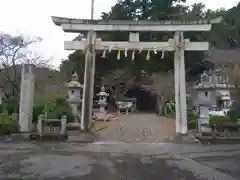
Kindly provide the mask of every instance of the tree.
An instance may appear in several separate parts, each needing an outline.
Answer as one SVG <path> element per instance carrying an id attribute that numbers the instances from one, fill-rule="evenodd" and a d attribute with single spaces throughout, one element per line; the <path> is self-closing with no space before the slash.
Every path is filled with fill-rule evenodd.
<path id="1" fill-rule="evenodd" d="M 110 87 L 114 87 L 114 93 L 117 100 L 121 99 L 128 90 L 134 83 L 135 79 L 136 78 L 131 75 L 131 72 L 130 72 L 125 69 L 119 69 L 112 71 L 108 72 L 104 77 L 103 75 L 102 82 L 103 84 L 108 86 Z"/>
<path id="2" fill-rule="evenodd" d="M 225 48 L 238 47 L 240 39 L 239 37 L 240 21 L 237 17 L 240 11 L 240 7 L 239 5 L 228 10 L 221 9 L 214 11 L 205 8 L 204 4 L 200 3 L 196 3 L 191 6 L 182 5 L 178 2 L 183 2 L 185 1 L 171 0 L 119 0 L 112 8 L 110 12 L 106 12 L 102 13 L 102 19 L 107 20 L 183 20 L 181 19 L 196 20 L 205 18 L 210 20 L 222 16 L 224 20 L 219 24 L 213 25 L 211 32 L 207 33 L 191 32 L 184 33 L 185 38 L 190 38 L 191 41 L 209 41 L 211 45 L 217 48 Z M 143 70 L 149 74 L 158 74 L 158 72 L 164 74 L 173 69 L 173 53 L 169 52 L 165 52 L 164 59 L 161 59 L 160 52 L 156 55 L 152 52 L 150 61 L 146 61 L 146 56 L 147 52 L 143 52 L 140 54 L 136 54 L 134 63 L 131 59 L 131 55 L 127 57 L 121 56 L 121 60 L 117 60 L 117 52 L 115 51 L 108 53 L 106 58 L 101 58 L 102 52 L 97 51 L 96 60 L 96 76 L 104 77 L 110 79 L 109 77 L 111 73 L 122 69 L 122 71 L 130 71 L 132 77 L 135 77 L 135 82 L 139 80 L 141 73 L 139 73 Z M 207 70 L 209 63 L 203 62 L 205 57 L 204 52 L 186 52 L 185 55 L 187 81 L 195 81 L 204 70 Z M 141 41 L 166 41 L 174 36 L 172 33 L 164 32 L 141 32 L 140 37 Z M 128 33 L 124 32 L 111 33 L 107 32 L 107 33 L 102 32 L 97 35 L 105 41 L 128 41 Z M 69 56 L 68 63 L 73 64 L 73 69 L 78 70 L 84 66 L 84 56 L 77 56 Z M 81 60 L 81 65 L 74 62 L 80 63 Z M 79 53 L 77 50 L 75 53 Z M 67 66 L 64 66 L 67 70 Z"/>
<path id="3" fill-rule="evenodd" d="M 155 95 L 156 95 L 157 99 L 156 104 L 156 108 L 159 116 L 160 115 L 166 115 L 164 111 L 164 106 L 166 103 L 167 102 L 171 102 L 174 94 L 174 82 L 173 75 L 172 71 L 170 71 L 166 73 L 155 73 L 149 76 L 150 82 L 146 84 L 142 84 L 141 87 L 145 90 L 150 92 Z"/>
<path id="4" fill-rule="evenodd" d="M 60 72 L 64 75 L 66 80 L 67 80 L 71 79 L 72 75 L 76 72 L 78 74 L 79 80 L 82 84 L 84 79 L 85 61 L 85 56 L 83 52 L 79 50 L 74 52 L 68 56 L 68 59 L 62 61 L 61 65 L 60 66 Z"/>
<path id="5" fill-rule="evenodd" d="M 36 66 L 37 67 L 44 67 L 49 66 L 49 59 L 46 60 L 42 58 L 42 57 L 35 54 L 30 50 L 30 47 L 41 41 L 41 40 L 42 39 L 37 37 L 29 40 L 26 38 L 22 36 L 13 36 L 8 34 L 0 33 L 0 71 L 2 79 L 1 80 L 4 85 L 4 93 L 6 98 L 14 97 L 15 98 L 19 95 L 20 89 L 20 81 L 21 64 L 32 64 Z"/>

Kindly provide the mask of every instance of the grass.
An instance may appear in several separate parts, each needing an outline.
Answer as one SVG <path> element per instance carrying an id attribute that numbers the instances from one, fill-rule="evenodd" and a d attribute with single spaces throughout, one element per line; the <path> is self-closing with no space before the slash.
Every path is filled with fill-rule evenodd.
<path id="1" fill-rule="evenodd" d="M 90 127 L 91 132 L 98 132 L 104 129 L 108 128 L 108 122 L 98 121 L 93 121 L 91 128 Z"/>

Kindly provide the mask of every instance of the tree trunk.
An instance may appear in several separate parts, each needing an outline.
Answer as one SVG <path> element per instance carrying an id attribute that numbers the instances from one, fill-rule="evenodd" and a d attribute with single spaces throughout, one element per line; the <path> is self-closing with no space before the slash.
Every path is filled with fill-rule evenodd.
<path id="1" fill-rule="evenodd" d="M 163 112 L 163 104 L 164 106 L 163 101 L 161 101 L 161 96 L 159 95 L 157 95 L 156 108 L 158 117 L 159 116 L 161 116 Z"/>

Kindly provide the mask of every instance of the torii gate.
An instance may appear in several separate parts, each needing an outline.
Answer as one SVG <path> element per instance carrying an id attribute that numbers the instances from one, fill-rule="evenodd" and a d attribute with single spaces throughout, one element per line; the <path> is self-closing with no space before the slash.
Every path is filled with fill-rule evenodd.
<path id="1" fill-rule="evenodd" d="M 86 53 L 86 66 L 92 63 L 92 75 L 94 77 L 95 65 L 95 49 L 100 50 L 107 50 L 110 48 L 113 50 L 144 50 L 167 51 L 174 51 L 174 68 L 176 115 L 176 133 L 186 134 L 188 130 L 187 125 L 186 96 L 185 64 L 184 59 L 184 51 L 205 51 L 209 49 L 209 42 L 192 42 L 188 39 L 184 39 L 183 32 L 194 31 L 210 31 L 212 23 L 219 23 L 219 18 L 211 21 L 206 20 L 192 21 L 135 21 L 113 20 L 94 20 L 76 19 L 56 17 L 52 17 L 53 22 L 58 26 L 61 26 L 64 32 L 72 32 L 79 33 L 88 32 L 88 39 L 84 39 L 80 41 L 65 41 L 64 46 L 65 50 L 87 50 L 89 45 L 93 45 L 92 58 L 92 62 L 88 58 L 90 53 Z M 145 32 L 160 32 L 162 31 L 175 32 L 174 39 L 169 39 L 168 42 L 139 42 L 139 32 Z M 101 39 L 96 39 L 96 32 L 105 32 L 108 31 L 126 31 L 130 33 L 128 42 L 101 41 Z M 92 105 L 88 101 L 92 102 L 93 90 L 86 87 L 84 95 L 83 111 L 81 124 L 83 129 L 87 127 L 83 124 L 90 122 L 92 115 Z M 88 82 L 86 77 L 87 75 L 91 76 L 91 74 L 85 67 L 85 78 L 84 87 Z M 93 82 L 91 82 L 90 87 L 93 86 Z"/>

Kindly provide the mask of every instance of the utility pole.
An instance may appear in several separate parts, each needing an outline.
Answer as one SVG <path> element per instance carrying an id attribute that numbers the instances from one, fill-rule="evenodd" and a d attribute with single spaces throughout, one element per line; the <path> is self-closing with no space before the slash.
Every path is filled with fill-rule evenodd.
<path id="1" fill-rule="evenodd" d="M 92 119 L 93 96 L 94 91 L 94 87 L 95 67 L 95 46 L 96 34 L 93 30 L 89 32 L 88 33 L 88 38 L 87 36 L 88 41 L 88 45 L 86 49 L 85 62 L 84 84 L 82 110 L 81 123 L 81 128 L 84 132 L 88 132 L 90 123 L 91 123 Z M 91 3 L 91 20 L 95 19 L 94 18 L 94 0 L 92 0 Z"/>

